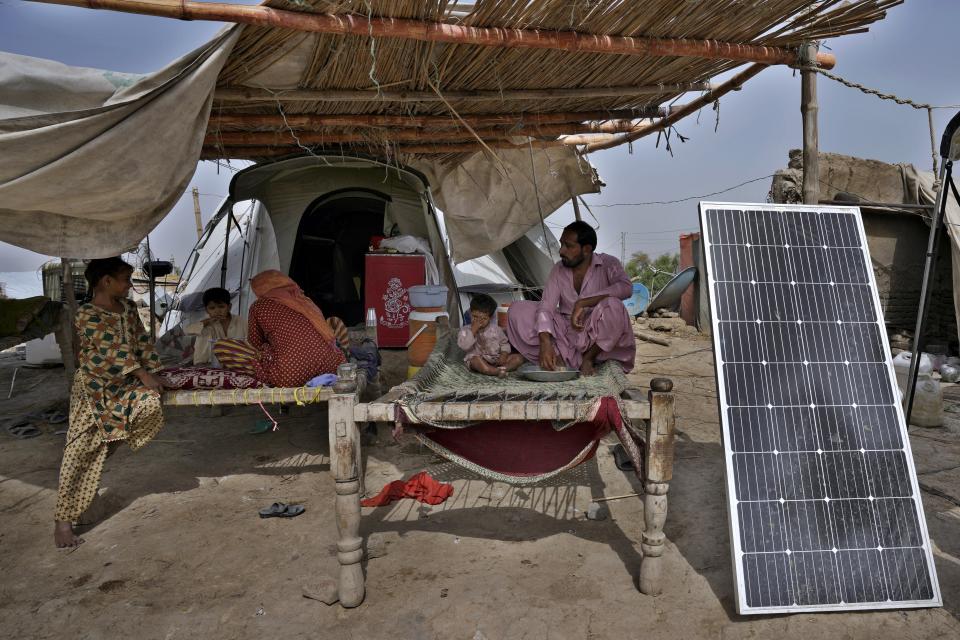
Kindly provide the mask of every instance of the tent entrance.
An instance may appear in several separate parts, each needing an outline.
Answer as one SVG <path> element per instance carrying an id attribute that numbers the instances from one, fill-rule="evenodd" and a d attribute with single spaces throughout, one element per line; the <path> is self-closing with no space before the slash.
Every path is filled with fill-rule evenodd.
<path id="1" fill-rule="evenodd" d="M 315 200 L 306 208 L 299 225 L 291 259 L 289 275 L 320 308 L 326 316 L 339 316 L 348 326 L 363 322 L 364 314 L 365 256 L 372 236 L 383 235 L 386 212 L 390 197 L 379 192 L 363 189 L 346 189 L 325 194 Z"/>

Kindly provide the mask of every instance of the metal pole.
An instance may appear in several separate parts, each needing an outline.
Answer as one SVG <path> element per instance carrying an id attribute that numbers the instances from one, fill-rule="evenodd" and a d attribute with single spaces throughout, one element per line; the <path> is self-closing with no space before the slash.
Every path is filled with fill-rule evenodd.
<path id="1" fill-rule="evenodd" d="M 804 204 L 810 204 L 815 205 L 819 203 L 818 109 L 817 86 L 816 72 L 810 69 L 810 65 L 815 65 L 819 47 L 816 43 L 804 44 L 801 50 L 801 110 L 803 126 L 803 169 L 802 192 Z"/>
<path id="2" fill-rule="evenodd" d="M 908 427 L 915 396 L 915 387 L 920 361 L 920 345 L 925 326 L 929 303 L 932 291 L 932 277 L 936 264 L 942 221 L 948 190 L 948 184 L 951 178 L 952 161 L 945 159 L 938 178 L 940 186 L 936 198 L 936 202 L 930 229 L 922 282 L 920 302 L 913 340 L 913 346 L 906 391 L 905 410 L 905 417 Z"/>
<path id="3" fill-rule="evenodd" d="M 577 221 L 581 221 L 582 219 L 581 213 L 578 202 L 575 196 L 570 199 L 571 200 L 573 207 L 576 222 Z"/>
<path id="4" fill-rule="evenodd" d="M 146 237 L 147 259 L 148 271 L 146 274 L 148 278 L 149 294 L 150 330 L 150 337 L 152 342 L 156 342 L 156 326 L 155 303 L 155 284 L 153 266 L 152 254 L 150 249 L 149 236 Z"/>
<path id="5" fill-rule="evenodd" d="M 220 288 L 226 288 L 226 284 L 228 263 L 228 259 L 230 235 L 230 230 L 232 217 L 229 211 L 226 220 L 226 229 L 224 250 L 221 268 L 221 275 Z"/>

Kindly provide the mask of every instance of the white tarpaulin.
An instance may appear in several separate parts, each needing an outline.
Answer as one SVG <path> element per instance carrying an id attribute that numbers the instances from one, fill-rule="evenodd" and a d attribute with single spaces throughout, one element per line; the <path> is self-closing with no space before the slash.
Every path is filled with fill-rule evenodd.
<path id="1" fill-rule="evenodd" d="M 519 238 L 567 201 L 576 195 L 599 192 L 601 184 L 592 166 L 584 159 L 578 158 L 572 147 L 554 147 L 543 149 L 494 149 L 497 160 L 491 159 L 488 154 L 477 152 L 458 164 L 421 161 L 412 163 L 412 167 L 422 172 L 428 179 L 436 204 L 443 213 L 454 261 L 458 263 L 497 251 Z"/>
<path id="2" fill-rule="evenodd" d="M 51 61 L 0 52 L 0 240 L 46 255 L 90 258 L 116 255 L 136 245 L 170 211 L 189 183 L 199 158 L 217 77 L 241 29 L 236 27 L 223 30 L 215 39 L 156 73 L 140 76 L 71 67 Z"/>

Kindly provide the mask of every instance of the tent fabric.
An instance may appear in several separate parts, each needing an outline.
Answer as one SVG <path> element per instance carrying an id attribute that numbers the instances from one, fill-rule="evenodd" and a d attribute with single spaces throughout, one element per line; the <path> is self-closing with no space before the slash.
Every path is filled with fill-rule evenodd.
<path id="1" fill-rule="evenodd" d="M 217 78 L 242 28 L 232 26 L 201 47 L 153 74 L 138 76 L 63 65 L 56 62 L 0 52 L 0 240 L 46 255 L 92 258 L 115 255 L 135 246 L 171 209 L 188 184 L 199 158 Z"/>
<path id="2" fill-rule="evenodd" d="M 389 198 L 386 215 L 388 225 L 397 224 L 402 234 L 424 238 L 428 238 L 426 188 L 420 179 L 408 172 L 373 161 L 353 158 L 342 158 L 323 156 L 309 156 L 245 169 L 235 176 L 230 189 L 230 196 L 235 201 L 255 199 L 262 203 L 269 214 L 276 237 L 276 252 L 279 257 L 281 271 L 288 272 L 302 216 L 311 203 L 325 195 L 344 190 L 376 192 Z M 443 246 L 431 243 L 435 256 L 443 256 Z"/>
<path id="3" fill-rule="evenodd" d="M 427 176 L 435 202 L 444 215 L 445 226 L 450 239 L 453 261 L 459 263 L 499 250 L 518 239 L 567 201 L 577 195 L 600 192 L 601 183 L 593 167 L 569 146 L 541 149 L 500 149 L 487 153 L 474 153 L 458 164 L 417 160 L 410 165 Z"/>

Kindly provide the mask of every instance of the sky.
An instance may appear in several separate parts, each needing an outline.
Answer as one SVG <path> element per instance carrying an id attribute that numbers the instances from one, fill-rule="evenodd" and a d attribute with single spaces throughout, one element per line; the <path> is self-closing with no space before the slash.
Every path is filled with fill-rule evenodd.
<path id="1" fill-rule="evenodd" d="M 672 157 L 653 135 L 633 143 L 632 153 L 625 146 L 589 155 L 606 186 L 601 193 L 584 197 L 598 221 L 599 251 L 619 256 L 624 232 L 626 257 L 639 250 L 653 256 L 678 250 L 678 234 L 698 229 L 697 197 L 681 203 L 641 205 L 653 201 L 673 201 L 714 192 L 769 175 L 786 166 L 788 150 L 801 147 L 800 77 L 787 67 L 772 67 L 720 100 L 719 125 L 715 132 L 716 114 L 709 108 L 680 122 L 676 128 L 688 142 L 672 141 Z M 66 64 L 133 73 L 153 72 L 210 39 L 222 27 L 220 23 L 183 21 L 10 0 L 0 0 L 0 50 L 56 60 Z M 936 105 L 960 105 L 960 65 L 956 64 L 955 26 L 960 20 L 960 2 L 937 0 L 907 0 L 868 32 L 826 42 L 837 58 L 836 74 L 885 92 Z M 818 80 L 820 150 L 891 162 L 909 162 L 926 171 L 932 170 L 927 113 L 862 94 L 821 76 Z M 191 187 L 199 188 L 203 221 L 207 221 L 226 192 L 232 172 L 209 162 L 201 162 L 184 196 L 149 237 L 156 256 L 183 264 L 196 239 Z M 36 269 L 49 258 L 0 242 L 0 272 Z M 770 185 L 769 177 L 708 199 L 739 202 L 764 202 Z M 552 215 L 547 223 L 558 229 L 574 219 L 569 204 Z M 937 139 L 957 108 L 934 111 Z M 683 104 L 696 96 L 689 93 L 677 102 Z M 587 211 L 584 218 L 597 225 Z M 253 4 L 255 0 L 233 0 Z"/>

